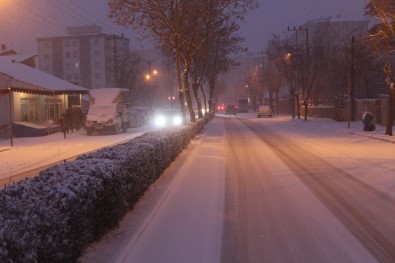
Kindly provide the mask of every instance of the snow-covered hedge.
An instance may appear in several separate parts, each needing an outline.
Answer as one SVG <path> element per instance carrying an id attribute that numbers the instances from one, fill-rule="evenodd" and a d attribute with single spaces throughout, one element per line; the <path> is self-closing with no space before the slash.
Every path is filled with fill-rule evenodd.
<path id="1" fill-rule="evenodd" d="M 162 173 L 197 133 L 202 129 L 209 119 L 209 116 L 203 120 L 177 128 L 171 128 L 147 133 L 129 141 L 110 147 L 104 148 L 92 153 L 82 155 L 74 161 L 61 164 L 42 170 L 37 177 L 27 179 L 0 191 L 0 262 L 75 262 L 87 246 L 101 237 L 104 233 L 118 225 L 121 218 L 129 211 L 148 188 Z"/>

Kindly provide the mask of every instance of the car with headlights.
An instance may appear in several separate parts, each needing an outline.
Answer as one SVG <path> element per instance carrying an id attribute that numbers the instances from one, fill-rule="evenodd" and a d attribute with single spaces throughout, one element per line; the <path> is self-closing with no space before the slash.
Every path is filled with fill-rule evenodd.
<path id="1" fill-rule="evenodd" d="M 263 116 L 265 116 L 272 117 L 273 114 L 271 109 L 270 106 L 266 105 L 260 105 L 258 108 L 257 113 L 257 117 L 259 118 Z"/>
<path id="2" fill-rule="evenodd" d="M 153 119 L 153 124 L 157 127 L 161 128 L 182 125 L 182 115 L 180 111 L 175 109 L 167 109 L 165 110 L 160 110 L 155 113 Z"/>

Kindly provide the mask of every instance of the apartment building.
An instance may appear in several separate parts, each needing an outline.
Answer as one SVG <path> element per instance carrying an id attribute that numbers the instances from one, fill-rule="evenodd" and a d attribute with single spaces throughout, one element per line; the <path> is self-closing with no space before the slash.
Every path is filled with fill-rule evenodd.
<path id="1" fill-rule="evenodd" d="M 120 64 L 129 54 L 129 50 L 130 40 L 126 37 L 102 33 L 101 27 L 94 25 L 90 26 L 67 27 L 67 35 L 63 36 L 38 38 L 38 61 L 40 70 L 80 86 L 90 89 L 109 87 L 116 87 L 116 81 L 118 72 L 117 68 Z"/>

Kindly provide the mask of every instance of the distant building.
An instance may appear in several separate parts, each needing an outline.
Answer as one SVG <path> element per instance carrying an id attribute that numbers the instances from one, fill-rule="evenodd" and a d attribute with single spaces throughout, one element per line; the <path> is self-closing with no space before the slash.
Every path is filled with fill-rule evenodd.
<path id="1" fill-rule="evenodd" d="M 300 27 L 292 27 L 287 30 L 294 32 L 291 36 L 290 41 L 295 45 L 300 46 L 307 45 L 305 44 L 311 45 L 315 42 L 316 38 L 320 38 L 320 44 L 322 43 L 329 42 L 333 45 L 342 45 L 345 43 L 350 43 L 352 36 L 356 37 L 364 35 L 368 32 L 369 24 L 369 20 L 347 21 L 332 21 L 328 19 L 321 20 L 313 20 L 306 23 Z"/>
<path id="2" fill-rule="evenodd" d="M 39 69 L 50 74 L 75 84 L 89 89 L 109 87 L 116 87 L 117 71 L 117 67 L 121 61 L 129 55 L 129 50 L 130 40 L 126 37 L 102 33 L 101 26 L 89 26 L 71 27 L 67 28 L 68 35 L 55 37 L 38 38 L 38 51 Z"/>

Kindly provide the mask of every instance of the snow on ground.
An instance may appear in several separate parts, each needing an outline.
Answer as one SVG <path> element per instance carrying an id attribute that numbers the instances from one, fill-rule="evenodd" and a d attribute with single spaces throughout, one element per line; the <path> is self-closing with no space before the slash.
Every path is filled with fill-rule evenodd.
<path id="1" fill-rule="evenodd" d="M 12 176 L 57 162 L 60 162 L 66 159 L 107 146 L 115 144 L 138 136 L 153 128 L 149 126 L 135 128 L 129 128 L 127 133 L 120 133 L 116 135 L 101 135 L 87 136 L 84 129 L 76 130 L 72 133 L 68 133 L 65 140 L 62 133 L 56 133 L 40 137 L 35 137 L 13 138 L 13 147 L 10 146 L 12 141 L 8 140 L 0 140 L 0 179 L 6 178 Z"/>
<path id="2" fill-rule="evenodd" d="M 324 119 L 310 119 L 306 122 L 302 120 L 292 119 L 286 116 L 271 120 L 275 125 L 270 126 L 293 139 L 297 142 L 302 138 L 301 145 L 322 158 L 355 176 L 359 179 L 391 196 L 395 197 L 395 137 L 384 135 L 385 131 L 385 126 L 378 125 L 375 131 L 371 132 L 363 131 L 363 125 L 361 121 L 352 122 L 349 129 L 347 122 L 336 122 L 332 120 Z"/>
<path id="3" fill-rule="evenodd" d="M 89 249 L 80 262 L 108 262 L 108 258 L 112 262 L 141 262 L 142 258 L 147 262 L 185 262 L 185 256 L 191 259 L 194 252 L 192 243 L 207 237 L 213 238 L 195 245 L 204 243 L 211 249 L 203 249 L 202 255 L 196 257 L 196 262 L 219 262 L 215 247 L 218 243 L 219 232 L 221 219 L 208 217 L 214 215 L 221 218 L 223 197 L 223 190 L 215 192 L 214 184 L 220 185 L 221 190 L 224 183 L 223 172 L 227 169 L 224 151 L 225 137 L 223 122 L 212 122 L 204 129 L 204 134 L 191 142 L 191 146 L 167 169 L 164 175 L 156 182 L 154 187 L 140 201 L 135 210 L 127 215 L 122 221 L 119 228 L 105 237 L 97 244 Z M 395 138 L 383 135 L 386 127 L 378 126 L 375 132 L 363 132 L 362 122 L 352 122 L 349 130 L 346 123 L 341 123 L 326 119 L 310 119 L 306 121 L 293 119 L 288 116 L 276 116 L 272 118 L 256 118 L 255 114 L 250 113 L 233 116 L 222 116 L 226 118 L 249 118 L 255 122 L 261 122 L 270 130 L 293 139 L 296 143 L 331 163 L 344 169 L 373 187 L 391 196 L 395 196 L 395 168 L 393 164 L 395 159 Z M 211 235 L 203 232 L 208 230 L 199 226 L 204 225 L 209 226 L 208 222 L 217 222 L 219 225 L 210 226 Z M 162 221 L 166 223 L 164 228 L 154 228 Z M 170 256 L 180 256 L 183 260 L 176 261 Z M 206 173 L 207 166 L 211 168 L 212 173 Z M 194 216 L 189 216 L 186 210 L 190 212 Z M 158 252 L 158 248 L 166 249 Z M 208 201 L 215 200 L 214 204 Z M 197 215 L 204 216 L 200 219 Z M 173 251 L 178 248 L 177 253 Z"/>
<path id="4" fill-rule="evenodd" d="M 312 149 L 318 150 L 332 162 L 353 170 L 360 169 L 363 174 L 363 178 L 381 181 L 385 174 L 395 174 L 395 165 L 393 165 L 395 157 L 395 136 L 384 136 L 385 126 L 378 125 L 376 131 L 370 132 L 363 131 L 363 125 L 361 121 L 352 122 L 348 130 L 348 122 L 337 122 L 327 119 L 316 119 L 312 118 L 305 121 L 280 115 L 269 119 L 259 119 L 271 124 L 270 126 L 296 140 L 301 136 L 307 138 L 307 146 Z M 132 138 L 152 129 L 152 127 L 147 126 L 129 129 L 127 134 L 121 133 L 117 135 L 86 136 L 84 129 L 68 134 L 65 140 L 62 133 L 56 133 L 41 137 L 13 138 L 13 147 L 10 147 L 10 140 L 0 140 L 0 179 L 4 178 L 69 158 Z M 254 113 L 237 115 L 237 118 L 246 117 L 256 119 Z M 383 185 L 387 184 L 383 178 Z"/>

